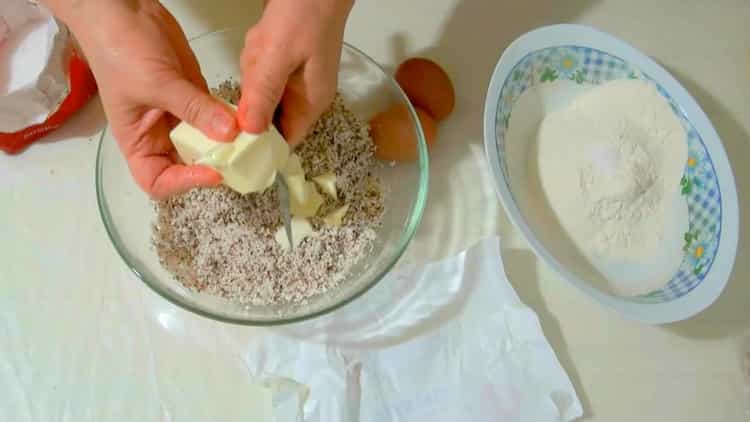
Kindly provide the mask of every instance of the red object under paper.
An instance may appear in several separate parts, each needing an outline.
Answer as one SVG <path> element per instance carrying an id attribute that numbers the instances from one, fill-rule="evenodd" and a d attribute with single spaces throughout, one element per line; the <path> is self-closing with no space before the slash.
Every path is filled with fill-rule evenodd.
<path id="1" fill-rule="evenodd" d="M 20 131 L 12 133 L 0 133 L 0 150 L 10 154 L 18 153 L 37 140 L 59 127 L 88 102 L 97 90 L 95 79 L 87 63 L 74 51 L 71 55 L 69 67 L 69 76 L 70 92 L 56 112 L 50 115 L 45 122 L 31 126 Z"/>

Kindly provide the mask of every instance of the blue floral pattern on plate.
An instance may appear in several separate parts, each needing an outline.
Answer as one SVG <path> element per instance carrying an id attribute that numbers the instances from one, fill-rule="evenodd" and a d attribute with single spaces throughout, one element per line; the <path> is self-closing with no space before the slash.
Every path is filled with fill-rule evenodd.
<path id="1" fill-rule="evenodd" d="M 683 111 L 667 92 L 649 77 L 619 58 L 599 50 L 576 46 L 563 46 L 540 50 L 530 54 L 517 63 L 506 80 L 501 91 L 496 119 L 496 138 L 500 159 L 500 167 L 508 181 L 508 173 L 505 164 L 505 137 L 509 124 L 513 106 L 522 93 L 532 86 L 564 79 L 580 84 L 598 85 L 608 81 L 627 78 L 645 80 L 655 85 L 657 89 L 668 102 L 686 130 L 689 156 L 680 185 L 681 192 L 687 202 L 689 214 L 689 230 L 685 233 L 684 258 L 677 272 L 664 288 L 632 299 L 644 303 L 658 303 L 670 301 L 683 296 L 699 285 L 704 279 L 714 261 L 719 245 L 722 218 L 721 195 L 714 167 L 703 141 Z"/>

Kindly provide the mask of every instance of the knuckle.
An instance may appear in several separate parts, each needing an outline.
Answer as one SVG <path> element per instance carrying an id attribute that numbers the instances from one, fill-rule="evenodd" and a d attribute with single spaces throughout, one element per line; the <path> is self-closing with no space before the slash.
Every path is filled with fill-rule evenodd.
<path id="1" fill-rule="evenodd" d="M 284 81 L 280 78 L 278 74 L 274 74 L 269 72 L 265 72 L 260 74 L 259 84 L 262 91 L 265 95 L 267 100 L 270 102 L 275 102 L 280 97 L 284 90 Z"/>
<path id="2" fill-rule="evenodd" d="M 240 68 L 243 73 L 251 72 L 254 67 L 256 66 L 259 60 L 258 56 L 253 51 L 249 50 L 243 50 L 242 57 L 240 63 Z"/>
<path id="3" fill-rule="evenodd" d="M 265 55 L 266 47 L 266 38 L 259 32 L 252 29 L 247 32 L 245 37 L 244 46 L 241 55 L 242 59 L 240 65 L 243 70 L 257 64 L 261 56 Z"/>
<path id="4" fill-rule="evenodd" d="M 295 44 L 292 43 L 283 38 L 275 38 L 273 41 L 266 43 L 265 48 L 266 54 L 279 60 L 284 59 L 295 56 Z"/>
<path id="5" fill-rule="evenodd" d="M 156 191 L 154 185 L 149 185 L 145 190 L 149 198 L 150 199 L 154 201 L 160 201 L 166 199 L 166 196 L 165 196 L 159 192 Z"/>
<path id="6" fill-rule="evenodd" d="M 192 96 L 185 101 L 182 112 L 184 117 L 187 121 L 192 123 L 196 123 L 200 117 L 203 108 L 202 101 L 201 97 L 197 96 Z"/>
<path id="7" fill-rule="evenodd" d="M 160 200 L 164 198 L 159 191 L 158 186 L 158 178 L 151 178 L 137 172 L 132 172 L 132 173 L 137 185 L 148 195 L 150 199 L 155 200 Z"/>
<path id="8" fill-rule="evenodd" d="M 177 192 L 171 191 L 165 182 L 164 178 L 164 174 L 162 173 L 153 178 L 144 180 L 142 187 L 143 189 L 151 199 L 155 201 L 159 201 L 167 199 L 171 196 Z"/>
<path id="9" fill-rule="evenodd" d="M 282 94 L 284 89 L 284 83 L 280 82 L 278 76 L 274 75 L 269 72 L 255 72 L 251 78 L 251 84 L 249 94 L 256 97 L 258 101 L 262 103 L 261 105 L 267 107 L 271 107 L 275 106 Z"/>
<path id="10" fill-rule="evenodd" d="M 170 67 L 165 65 L 161 63 L 157 63 L 153 66 L 149 66 L 155 69 L 149 78 L 150 83 L 149 88 L 151 94 L 156 94 L 156 89 L 154 88 L 167 86 L 169 84 L 175 79 L 176 75 L 174 71 Z"/>
<path id="11" fill-rule="evenodd" d="M 257 30 L 257 27 L 253 27 L 248 30 L 245 35 L 244 42 L 246 47 L 251 47 L 255 46 L 259 43 L 260 37 L 261 32 Z"/>

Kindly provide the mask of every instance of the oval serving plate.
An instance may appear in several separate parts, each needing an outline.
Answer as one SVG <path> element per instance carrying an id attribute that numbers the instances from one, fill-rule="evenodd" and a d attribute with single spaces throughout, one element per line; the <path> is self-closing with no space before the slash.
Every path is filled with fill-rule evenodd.
<path id="1" fill-rule="evenodd" d="M 577 25 L 556 25 L 535 30 L 522 36 L 511 44 L 501 57 L 494 72 L 486 99 L 484 121 L 485 149 L 498 195 L 511 220 L 520 229 L 537 255 L 566 280 L 599 302 L 619 312 L 627 318 L 647 323 L 666 323 L 686 319 L 698 313 L 714 302 L 726 285 L 735 259 L 738 239 L 739 214 L 736 188 L 730 165 L 720 139 L 708 118 L 693 98 L 665 69 L 633 47 L 613 36 L 589 27 Z M 536 235 L 534 229 L 522 213 L 514 197 L 508 175 L 505 138 L 514 104 L 524 91 L 532 86 L 564 79 L 579 85 L 596 85 L 612 80 L 625 78 L 644 79 L 655 85 L 686 129 L 689 154 L 680 188 L 689 210 L 689 229 L 684 236 L 684 257 L 678 271 L 665 283 L 663 288 L 642 296 L 622 297 L 609 294 L 582 279 L 558 260 Z"/>

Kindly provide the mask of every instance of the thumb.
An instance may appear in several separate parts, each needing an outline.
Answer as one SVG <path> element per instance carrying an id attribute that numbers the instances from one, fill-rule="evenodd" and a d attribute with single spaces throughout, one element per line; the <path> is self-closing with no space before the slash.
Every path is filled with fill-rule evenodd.
<path id="1" fill-rule="evenodd" d="M 186 79 L 179 77 L 161 87 L 158 94 L 157 104 L 163 109 L 198 129 L 211 139 L 222 141 L 230 141 L 234 139 L 239 130 L 234 113 L 228 106 L 201 89 Z"/>
<path id="2" fill-rule="evenodd" d="M 256 134 L 264 132 L 271 124 L 276 109 L 284 93 L 289 76 L 294 70 L 294 65 L 287 56 L 280 54 L 267 53 L 261 57 L 257 57 L 250 53 L 243 57 L 242 68 L 242 96 L 238 110 L 238 121 L 242 129 L 246 132 Z"/>

